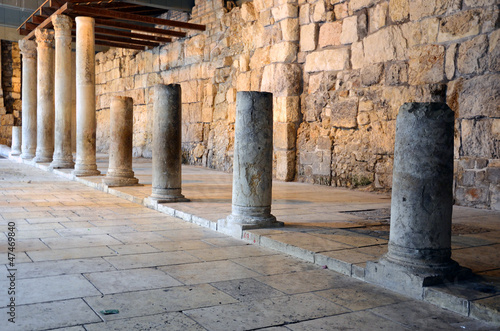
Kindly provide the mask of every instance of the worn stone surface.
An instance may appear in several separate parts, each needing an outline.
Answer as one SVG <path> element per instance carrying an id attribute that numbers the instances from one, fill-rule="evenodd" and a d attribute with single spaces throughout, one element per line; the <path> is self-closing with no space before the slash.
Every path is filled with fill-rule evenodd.
<path id="1" fill-rule="evenodd" d="M 159 202 L 167 202 L 186 201 L 181 192 L 181 152 L 182 130 L 181 132 L 182 118 L 181 86 L 177 84 L 171 85 L 156 85 L 154 89 L 154 116 L 153 139 L 153 177 L 151 198 Z"/>
<path id="2" fill-rule="evenodd" d="M 78 17 L 76 20 L 76 97 L 77 135 L 76 161 L 73 173 L 76 176 L 92 176 L 99 175 L 100 171 L 97 170 L 96 159 L 96 104 L 95 97 L 96 93 L 95 78 L 95 62 L 94 19 L 89 17 Z"/>
<path id="3" fill-rule="evenodd" d="M 23 63 L 23 69 L 22 73 L 23 77 L 22 92 L 22 107 L 24 116 L 22 121 L 23 133 L 22 153 L 21 157 L 24 159 L 32 159 L 35 155 L 36 151 L 37 119 L 36 106 L 37 108 L 37 84 L 36 73 L 37 75 L 36 45 L 35 41 L 22 40 L 18 43 L 21 51 Z"/>
<path id="4" fill-rule="evenodd" d="M 54 32 L 46 29 L 36 29 L 37 55 L 37 142 L 35 162 L 40 163 L 47 163 L 52 161 L 54 149 L 54 78 L 53 74 L 54 64 L 54 52 L 53 48 L 54 36 Z"/>
<path id="5" fill-rule="evenodd" d="M 237 109 L 235 133 L 235 153 L 233 169 L 232 214 L 225 219 L 219 221 L 219 226 L 228 229 L 221 231 L 232 234 L 234 227 L 239 227 L 240 234 L 245 226 L 253 228 L 275 226 L 281 225 L 271 213 L 272 191 L 272 163 L 273 129 L 272 123 L 273 117 L 272 93 L 256 92 L 238 92 L 237 99 Z"/>
<path id="6" fill-rule="evenodd" d="M 12 142 L 10 155 L 15 156 L 17 156 L 21 154 L 22 136 L 22 127 L 17 126 L 13 126 L 12 129 Z"/>
<path id="7" fill-rule="evenodd" d="M 71 30 L 73 23 L 70 17 L 63 15 L 56 15 L 52 17 L 55 34 L 55 80 L 54 87 L 55 109 L 55 124 L 54 151 L 53 160 L 51 164 L 51 168 L 73 168 L 74 166 L 72 151 L 72 144 L 71 135 L 72 127 L 71 123 L 72 115 L 72 101 L 71 97 L 73 88 L 71 50 Z"/>
<path id="8" fill-rule="evenodd" d="M 133 99 L 129 97 L 114 97 L 111 102 L 110 113 L 110 139 L 109 166 L 105 178 L 103 178 L 103 183 L 109 186 L 126 186 L 133 185 L 138 183 L 138 179 L 134 177 L 134 173 L 132 169 L 132 143 L 133 121 Z"/>

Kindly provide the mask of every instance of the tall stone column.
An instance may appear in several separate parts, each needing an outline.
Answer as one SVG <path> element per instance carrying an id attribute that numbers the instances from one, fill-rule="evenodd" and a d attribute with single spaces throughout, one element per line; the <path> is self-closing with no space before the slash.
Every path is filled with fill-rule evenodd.
<path id="1" fill-rule="evenodd" d="M 37 76 L 37 144 L 35 162 L 40 163 L 47 163 L 52 161 L 54 149 L 54 57 L 54 51 L 53 47 L 54 33 L 52 30 L 44 29 L 37 29 L 35 33 L 36 37 L 38 58 L 37 56 L 37 65 L 38 69 Z"/>
<path id="2" fill-rule="evenodd" d="M 73 168 L 74 166 L 71 144 L 71 106 L 72 80 L 71 43 L 72 41 L 71 30 L 73 23 L 70 17 L 63 15 L 54 15 L 52 21 L 55 32 L 55 87 L 54 91 L 55 97 L 55 139 L 53 160 L 51 164 L 51 168 Z"/>
<path id="3" fill-rule="evenodd" d="M 445 103 L 406 103 L 401 107 L 397 118 L 392 191 L 390 236 L 388 253 L 378 262 L 367 265 L 367 279 L 386 287 L 405 292 L 416 297 L 421 297 L 423 287 L 456 275 L 459 269 L 458 264 L 451 259 L 451 227 L 453 200 L 453 154 L 454 132 L 454 113 Z"/>
<path id="4" fill-rule="evenodd" d="M 22 56 L 22 150 L 21 159 L 31 159 L 35 157 L 37 142 L 37 61 L 36 42 L 31 40 L 22 40 L 18 41 Z"/>
<path id="5" fill-rule="evenodd" d="M 72 173 L 76 176 L 92 176 L 99 175 L 100 171 L 97 170 L 96 157 L 96 120 L 95 97 L 95 48 L 94 19 L 90 17 L 76 17 L 76 95 L 77 103 L 76 107 L 77 117 L 77 148 L 75 169 Z"/>
<path id="6" fill-rule="evenodd" d="M 133 130 L 133 99 L 129 97 L 122 97 L 118 96 L 111 99 L 110 110 L 110 139 L 111 141 L 109 151 L 109 167 L 105 178 L 103 178 L 103 183 L 109 186 L 128 186 L 138 184 L 138 179 L 134 177 L 134 173 L 132 169 Z"/>
<path id="7" fill-rule="evenodd" d="M 12 136 L 11 150 L 10 155 L 13 156 L 19 156 L 21 153 L 22 130 L 22 127 L 18 126 L 12 126 L 12 133 L 11 138 Z"/>
<path id="8" fill-rule="evenodd" d="M 235 140 L 233 166 L 232 213 L 227 218 L 218 221 L 218 225 L 221 231 L 236 237 L 241 237 L 242 231 L 248 229 L 283 226 L 283 222 L 278 222 L 271 212 L 272 190 L 273 140 L 273 94 L 265 92 L 238 92 L 237 97 L 235 131 Z"/>
<path id="9" fill-rule="evenodd" d="M 181 97 L 181 87 L 177 84 L 170 85 L 156 85 L 154 88 L 154 106 L 153 110 L 154 114 L 153 132 L 152 179 L 152 194 L 149 199 L 159 202 L 171 202 L 190 201 L 181 194 L 181 130 L 182 120 Z"/>

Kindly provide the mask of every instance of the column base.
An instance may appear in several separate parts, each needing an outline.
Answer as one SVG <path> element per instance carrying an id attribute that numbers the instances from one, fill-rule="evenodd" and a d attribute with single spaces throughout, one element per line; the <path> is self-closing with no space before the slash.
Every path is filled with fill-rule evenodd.
<path id="1" fill-rule="evenodd" d="M 80 165 L 75 165 L 75 169 L 73 170 L 72 174 L 77 177 L 92 176 L 98 176 L 102 173 L 100 171 L 96 169 L 97 167 L 96 165 L 92 166 L 88 166 L 88 168 L 86 169 Z"/>
<path id="2" fill-rule="evenodd" d="M 137 186 L 139 181 L 137 178 L 133 177 L 123 177 L 111 176 L 107 176 L 102 179 L 102 183 L 110 187 L 132 186 Z"/>
<path id="3" fill-rule="evenodd" d="M 71 161 L 67 160 L 53 160 L 49 167 L 52 169 L 70 169 L 74 168 L 75 164 L 71 159 Z"/>
<path id="4" fill-rule="evenodd" d="M 21 152 L 19 151 L 12 151 L 8 154 L 11 156 L 20 156 L 21 154 Z"/>
<path id="5" fill-rule="evenodd" d="M 22 153 L 21 156 L 22 159 L 25 160 L 33 160 L 31 159 L 35 158 L 35 154 L 27 153 Z"/>
<path id="6" fill-rule="evenodd" d="M 154 188 L 153 187 L 151 196 L 149 198 L 150 200 L 155 202 L 156 203 L 161 203 L 184 202 L 189 202 L 190 200 L 186 198 L 185 198 L 183 194 L 181 194 L 181 190 L 180 188 L 176 189 L 166 189 Z"/>
<path id="7" fill-rule="evenodd" d="M 48 157 L 49 156 L 34 156 L 36 157 L 32 160 L 36 163 L 51 163 L 53 160 L 52 156 Z"/>
<path id="8" fill-rule="evenodd" d="M 252 229 L 269 228 L 274 228 L 283 227 L 284 223 L 276 220 L 275 216 L 270 214 L 266 216 L 252 216 L 236 215 L 230 214 L 227 218 L 218 220 L 217 223 L 217 228 L 219 232 L 241 239 L 242 237 L 243 231 Z"/>
<path id="9" fill-rule="evenodd" d="M 470 269 L 460 267 L 457 262 L 450 259 L 449 263 L 436 266 L 428 266 L 428 267 L 399 264 L 389 260 L 384 256 L 378 261 L 368 261 L 366 265 L 365 274 L 365 281 L 378 285 L 402 294 L 418 299 L 422 299 L 423 295 L 423 288 L 426 287 L 440 284 L 446 281 L 453 281 L 459 279 L 464 279 L 470 277 L 472 273 Z"/>

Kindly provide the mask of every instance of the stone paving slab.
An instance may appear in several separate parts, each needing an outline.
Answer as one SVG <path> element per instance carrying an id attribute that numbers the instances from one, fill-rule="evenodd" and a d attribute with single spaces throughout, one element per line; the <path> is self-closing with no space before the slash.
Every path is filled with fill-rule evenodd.
<path id="1" fill-rule="evenodd" d="M 40 164 L 34 167 L 0 159 L 0 170 L 11 174 L 0 181 L 0 224 L 7 224 L 2 206 L 9 208 L 5 213 L 20 213 L 18 232 L 30 231 L 28 225 L 40 226 L 40 238 L 24 239 L 19 242 L 20 267 L 33 274 L 16 283 L 33 293 L 19 298 L 18 312 L 29 311 L 35 315 L 48 311 L 47 322 L 41 321 L 33 330 L 60 328 L 71 330 L 128 330 L 132 324 L 159 328 L 159 323 L 171 323 L 173 330 L 196 330 L 200 327 L 210 330 L 248 329 L 257 328 L 275 330 L 331 329 L 332 323 L 351 323 L 359 330 L 398 326 L 402 329 L 478 329 L 493 330 L 498 328 L 394 293 L 336 273 L 328 268 L 339 268 L 340 262 L 350 266 L 350 275 L 362 279 L 366 255 L 376 259 L 387 250 L 383 235 L 387 222 L 384 218 L 374 219 L 358 216 L 357 211 L 388 206 L 387 198 L 356 191 L 349 197 L 350 190 L 343 190 L 339 202 L 330 203 L 335 211 L 331 221 L 294 224 L 278 230 L 261 229 L 248 232 L 244 242 L 132 203 L 146 193 L 147 187 L 137 187 L 142 193 L 137 198 L 124 200 L 75 182 L 67 181 L 46 172 Z M 498 313 L 498 295 L 483 287 L 485 282 L 476 282 L 478 294 L 471 297 L 467 291 L 457 293 L 449 284 L 445 291 L 435 287 L 433 296 L 428 292 L 428 301 L 438 293 L 447 293 L 435 303 L 442 306 L 445 299 L 452 303 L 450 310 L 460 303 L 459 294 L 464 294 L 470 316 L 494 321 Z M 193 193 L 201 181 L 205 187 L 197 199 L 208 205 L 212 202 L 210 186 L 221 186 L 213 198 L 221 210 L 230 210 L 230 175 L 188 166 L 185 175 Z M 303 206 L 310 214 L 311 206 L 319 213 L 328 213 L 328 196 L 324 193 L 334 190 L 298 183 L 279 183 L 278 205 Z M 479 242 L 483 233 L 478 224 L 462 229 L 459 238 L 473 238 L 455 250 L 479 247 L 486 256 L 493 252 L 487 247 L 495 244 L 495 235 L 489 236 L 487 246 Z M 188 204 L 177 215 L 213 229 L 213 222 L 203 217 L 211 212 L 209 207 L 197 209 Z M 81 318 L 65 319 L 57 315 L 58 303 L 79 301 L 85 304 Z M 249 242 L 259 245 L 277 243 L 271 236 L 285 237 L 284 244 L 292 255 L 304 255 L 312 264 L 265 247 L 249 246 Z M 497 261 L 485 257 L 480 260 L 483 272 L 495 274 Z M 480 211 L 480 216 L 488 218 L 488 234 L 495 231 L 495 222 L 491 221 L 491 213 Z M 104 309 L 120 309 L 118 315 L 103 315 L 98 312 Z M 102 233 L 83 234 L 85 229 L 104 228 Z M 476 256 L 463 250 L 463 264 Z M 299 247 L 302 242 L 323 249 L 309 250 Z M 413 312 L 407 321 L 398 315 L 401 306 L 403 317 L 407 310 Z M 174 217 L 177 211 L 166 205 L 162 205 L 168 213 Z M 295 235 L 299 238 L 314 237 L 312 243 L 305 240 L 292 241 Z M 342 211 L 353 211 L 349 218 L 342 221 Z M 2 228 L 4 239 L 0 239 L 0 249 L 5 249 L 6 237 Z M 60 237 L 51 237 L 45 230 L 54 230 Z M 212 173 L 220 183 L 210 184 Z M 286 208 L 279 208 L 282 217 L 286 217 Z M 66 289 L 58 289 L 57 285 L 69 283 Z M 88 260 L 104 261 L 93 266 Z M 229 201 L 229 206 L 223 207 L 219 201 Z M 324 242 L 332 242 L 332 247 L 322 247 Z M 61 209 L 60 199 L 69 204 Z M 293 192 L 288 191 L 287 184 L 292 184 Z M 466 212 L 473 216 L 475 212 L 465 208 Z M 47 302 L 44 293 L 48 293 L 51 301 Z M 148 162 L 141 161 L 144 170 Z M 128 194 L 136 192 L 128 187 Z M 26 186 L 23 193 L 17 189 Z M 31 323 L 32 318 L 22 323 Z M 413 304 L 408 308 L 402 304 Z"/>

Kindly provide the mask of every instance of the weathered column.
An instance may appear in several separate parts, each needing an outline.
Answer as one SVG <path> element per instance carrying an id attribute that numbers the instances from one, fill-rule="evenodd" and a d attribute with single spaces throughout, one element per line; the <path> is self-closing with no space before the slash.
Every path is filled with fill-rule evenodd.
<path id="1" fill-rule="evenodd" d="M 95 50 L 94 19 L 90 17 L 76 17 L 76 67 L 77 129 L 77 148 L 75 169 L 72 173 L 76 176 L 92 176 L 99 175 L 100 171 L 97 170 L 96 157 L 96 131 L 95 86 Z"/>
<path id="2" fill-rule="evenodd" d="M 459 269 L 458 264 L 451 259 L 451 226 L 453 199 L 453 154 L 454 132 L 454 113 L 445 103 L 406 103 L 401 107 L 397 118 L 394 160 L 389 251 L 379 262 L 367 266 L 367 279 L 387 287 L 402 291 L 419 298 L 422 294 L 422 287 L 455 276 Z"/>
<path id="3" fill-rule="evenodd" d="M 242 231 L 246 229 L 283 226 L 283 222 L 278 222 L 271 213 L 272 191 L 273 123 L 273 97 L 271 93 L 261 92 L 238 92 L 237 97 L 235 131 L 235 139 L 233 165 L 232 214 L 218 222 L 221 231 L 237 237 L 241 237 Z"/>
<path id="4" fill-rule="evenodd" d="M 19 46 L 22 56 L 22 150 L 21 159 L 31 159 L 35 157 L 37 142 L 37 63 L 36 42 L 31 40 L 26 40 L 24 39 L 19 41 Z"/>
<path id="5" fill-rule="evenodd" d="M 169 202 L 190 201 L 181 194 L 181 128 L 182 120 L 181 97 L 181 85 L 173 84 L 171 85 L 156 85 L 154 88 L 154 104 L 153 109 L 154 115 L 153 132 L 152 179 L 152 194 L 150 198 L 158 202 Z"/>
<path id="6" fill-rule="evenodd" d="M 11 150 L 10 155 L 13 156 L 19 156 L 21 153 L 22 130 L 22 127 L 18 126 L 13 126 L 12 129 L 12 137 Z"/>
<path id="7" fill-rule="evenodd" d="M 71 94 L 72 90 L 71 45 L 72 40 L 71 31 L 73 23 L 70 17 L 63 15 L 54 15 L 52 21 L 55 32 L 55 86 L 54 90 L 55 100 L 55 136 L 53 160 L 51 164 L 51 168 L 73 168 L 74 164 L 71 146 Z"/>
<path id="8" fill-rule="evenodd" d="M 118 97 L 112 98 L 110 106 L 110 139 L 111 141 L 109 151 L 109 167 L 105 178 L 103 178 L 103 183 L 109 186 L 128 186 L 138 184 L 138 179 L 134 177 L 134 173 L 132 169 L 133 129 L 133 99 L 129 97 Z"/>
<path id="9" fill-rule="evenodd" d="M 54 150 L 54 58 L 54 51 L 53 47 L 54 33 L 52 30 L 44 29 L 37 29 L 35 33 L 36 37 L 38 58 L 37 56 L 37 65 L 38 69 L 37 76 L 37 144 L 35 162 L 42 163 L 51 162 Z"/>

